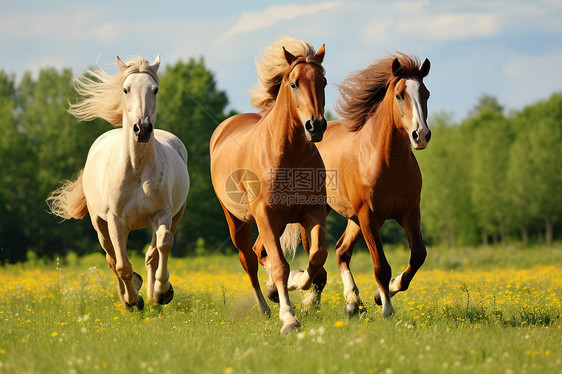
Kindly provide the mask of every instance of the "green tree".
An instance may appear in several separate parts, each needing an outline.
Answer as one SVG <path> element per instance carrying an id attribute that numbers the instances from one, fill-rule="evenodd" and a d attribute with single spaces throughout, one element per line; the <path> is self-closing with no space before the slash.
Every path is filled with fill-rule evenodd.
<path id="1" fill-rule="evenodd" d="M 562 217 L 562 195 L 560 191 L 562 183 L 562 94 L 554 94 L 549 100 L 537 104 L 528 110 L 530 114 L 528 124 L 533 129 L 529 133 L 529 139 L 532 168 L 534 169 L 533 178 L 535 191 L 530 195 L 536 199 L 536 203 L 544 224 L 545 238 L 547 245 L 551 245 L 554 237 L 554 227 Z"/>
<path id="2" fill-rule="evenodd" d="M 21 212 L 27 203 L 27 191 L 32 185 L 30 169 L 31 164 L 28 158 L 30 151 L 26 138 L 18 125 L 17 110 L 17 98 L 14 78 L 0 71 L 0 130 L 2 134 L 0 140 L 0 260 L 9 262 L 24 261 L 26 257 L 26 249 L 29 242 L 26 216 Z"/>
<path id="3" fill-rule="evenodd" d="M 477 216 L 481 231 L 482 243 L 487 244 L 489 235 L 492 236 L 494 242 L 498 242 L 498 234 L 504 242 L 506 238 L 506 225 L 508 217 L 508 196 L 505 192 L 509 187 L 507 183 L 507 169 L 509 161 L 509 148 L 512 142 L 514 135 L 508 121 L 504 116 L 501 106 L 492 98 L 485 96 L 480 101 L 473 113 L 463 124 L 466 132 L 466 141 L 472 140 L 472 161 L 470 166 L 471 190 L 471 197 L 474 210 Z"/>
<path id="4" fill-rule="evenodd" d="M 83 166 L 90 146 L 97 136 L 109 128 L 98 122 L 91 124 L 80 123 L 67 112 L 68 102 L 74 99 L 75 94 L 71 81 L 71 71 L 66 69 L 60 72 L 50 68 L 40 71 L 37 81 L 34 81 L 29 73 L 25 74 L 20 84 L 18 101 L 22 110 L 20 124 L 29 146 L 29 152 L 25 158 L 30 164 L 32 183 L 26 191 L 26 206 L 22 207 L 28 228 L 29 249 L 41 256 L 52 257 L 57 254 L 64 254 L 71 250 L 82 253 L 99 248 L 95 234 L 88 221 L 70 221 L 60 225 L 58 220 L 47 212 L 45 200 L 49 193 L 59 186 L 63 179 L 72 179 Z"/>
<path id="5" fill-rule="evenodd" d="M 218 248 L 230 239 L 222 210 L 213 190 L 210 178 L 209 142 L 214 129 L 227 117 L 225 110 L 228 103 L 226 93 L 217 89 L 214 75 L 205 66 L 203 58 L 197 60 L 191 59 L 186 63 L 180 61 L 171 66 L 167 66 L 160 80 L 160 90 L 158 106 L 158 119 L 157 126 L 170 131 L 179 137 L 185 144 L 189 155 L 188 165 L 191 181 L 191 185 L 187 201 L 186 211 L 176 235 L 174 253 L 185 254 L 194 250 L 197 239 L 202 238 L 207 245 L 213 248 Z"/>
<path id="6" fill-rule="evenodd" d="M 469 167 L 472 157 L 472 148 L 466 139 L 463 127 L 454 124 L 449 114 L 439 113 L 431 118 L 432 139 L 426 151 L 416 153 L 423 176 L 423 184 L 421 206 L 423 232 L 430 240 L 452 246 L 464 244 L 474 244 L 475 218 L 470 198 L 471 194 L 471 185 L 469 175 Z"/>

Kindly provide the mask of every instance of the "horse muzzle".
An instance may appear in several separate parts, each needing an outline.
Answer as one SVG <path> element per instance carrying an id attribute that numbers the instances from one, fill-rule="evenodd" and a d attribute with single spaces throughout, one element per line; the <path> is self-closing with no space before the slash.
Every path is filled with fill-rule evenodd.
<path id="1" fill-rule="evenodd" d="M 153 126 L 151 122 L 143 122 L 145 123 L 140 123 L 134 124 L 133 129 L 133 130 L 138 142 L 144 143 L 149 141 L 152 133 L 153 131 Z"/>
<path id="2" fill-rule="evenodd" d="M 322 119 L 308 120 L 305 124 L 305 134 L 308 140 L 312 142 L 319 142 L 323 139 L 323 135 L 327 127 L 327 122 L 323 117 Z"/>
<path id="3" fill-rule="evenodd" d="M 412 132 L 411 137 L 413 141 L 414 150 L 415 149 L 419 149 L 417 150 L 425 149 L 431 138 L 431 130 L 427 129 L 427 131 L 423 131 L 416 130 Z"/>

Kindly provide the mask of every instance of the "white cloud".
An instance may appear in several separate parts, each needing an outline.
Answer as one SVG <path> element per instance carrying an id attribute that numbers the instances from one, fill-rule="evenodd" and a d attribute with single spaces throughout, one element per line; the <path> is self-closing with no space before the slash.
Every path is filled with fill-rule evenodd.
<path id="1" fill-rule="evenodd" d="M 373 14 L 380 14 L 382 18 L 377 18 L 369 22 L 363 30 L 363 39 L 369 43 L 386 44 L 393 43 L 399 40 L 410 40 L 441 41 L 460 40 L 489 37 L 500 33 L 501 21 L 500 16 L 492 11 L 449 12 L 439 7 L 430 7 L 430 3 L 426 1 L 418 1 L 409 3 L 402 2 L 393 4 L 385 8 L 379 8 Z"/>
<path id="2" fill-rule="evenodd" d="M 418 37 L 423 37 L 438 41 L 466 39 L 488 37 L 495 35 L 499 30 L 499 19 L 495 14 L 489 13 L 446 13 L 448 14 L 434 15 L 427 14 L 416 17 L 403 18 L 397 23 L 398 29 L 403 35 L 415 35 Z"/>
<path id="3" fill-rule="evenodd" d="M 243 34 L 269 28 L 281 21 L 286 20 L 291 20 L 307 16 L 315 15 L 320 12 L 335 9 L 343 4 L 339 2 L 327 2 L 323 3 L 303 5 L 298 4 L 276 5 L 270 7 L 262 11 L 256 12 L 248 12 L 242 14 L 235 25 L 226 32 L 215 39 L 215 42 L 219 42 L 226 41 L 234 36 L 238 34 Z"/>

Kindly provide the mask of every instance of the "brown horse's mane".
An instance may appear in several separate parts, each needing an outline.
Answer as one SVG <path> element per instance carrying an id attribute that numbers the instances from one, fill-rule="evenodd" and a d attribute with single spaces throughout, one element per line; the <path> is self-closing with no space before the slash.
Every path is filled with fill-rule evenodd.
<path id="1" fill-rule="evenodd" d="M 423 78 L 419 72 L 420 66 L 420 62 L 417 56 L 398 53 L 375 61 L 365 69 L 350 73 L 346 79 L 337 86 L 340 92 L 340 96 L 335 105 L 335 110 L 343 119 L 344 125 L 351 131 L 357 131 L 361 129 L 369 117 L 376 113 L 386 94 L 388 88 L 397 82 L 392 71 L 392 63 L 397 57 L 401 66 L 398 72 L 398 78 L 413 77 Z"/>

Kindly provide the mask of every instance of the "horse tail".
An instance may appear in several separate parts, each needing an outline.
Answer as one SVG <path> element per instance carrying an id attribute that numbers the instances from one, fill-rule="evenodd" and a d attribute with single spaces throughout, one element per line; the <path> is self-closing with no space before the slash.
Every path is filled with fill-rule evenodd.
<path id="1" fill-rule="evenodd" d="M 283 251 L 285 257 L 290 257 L 294 258 L 298 246 L 301 240 L 300 223 L 291 223 L 286 226 L 284 231 L 280 238 L 280 244 Z"/>
<path id="2" fill-rule="evenodd" d="M 87 204 L 83 188 L 83 170 L 81 170 L 78 175 L 77 180 L 73 182 L 68 180 L 64 181 L 62 186 L 51 193 L 46 201 L 49 206 L 51 212 L 65 220 L 73 218 L 76 219 L 82 219 L 88 212 Z"/>

